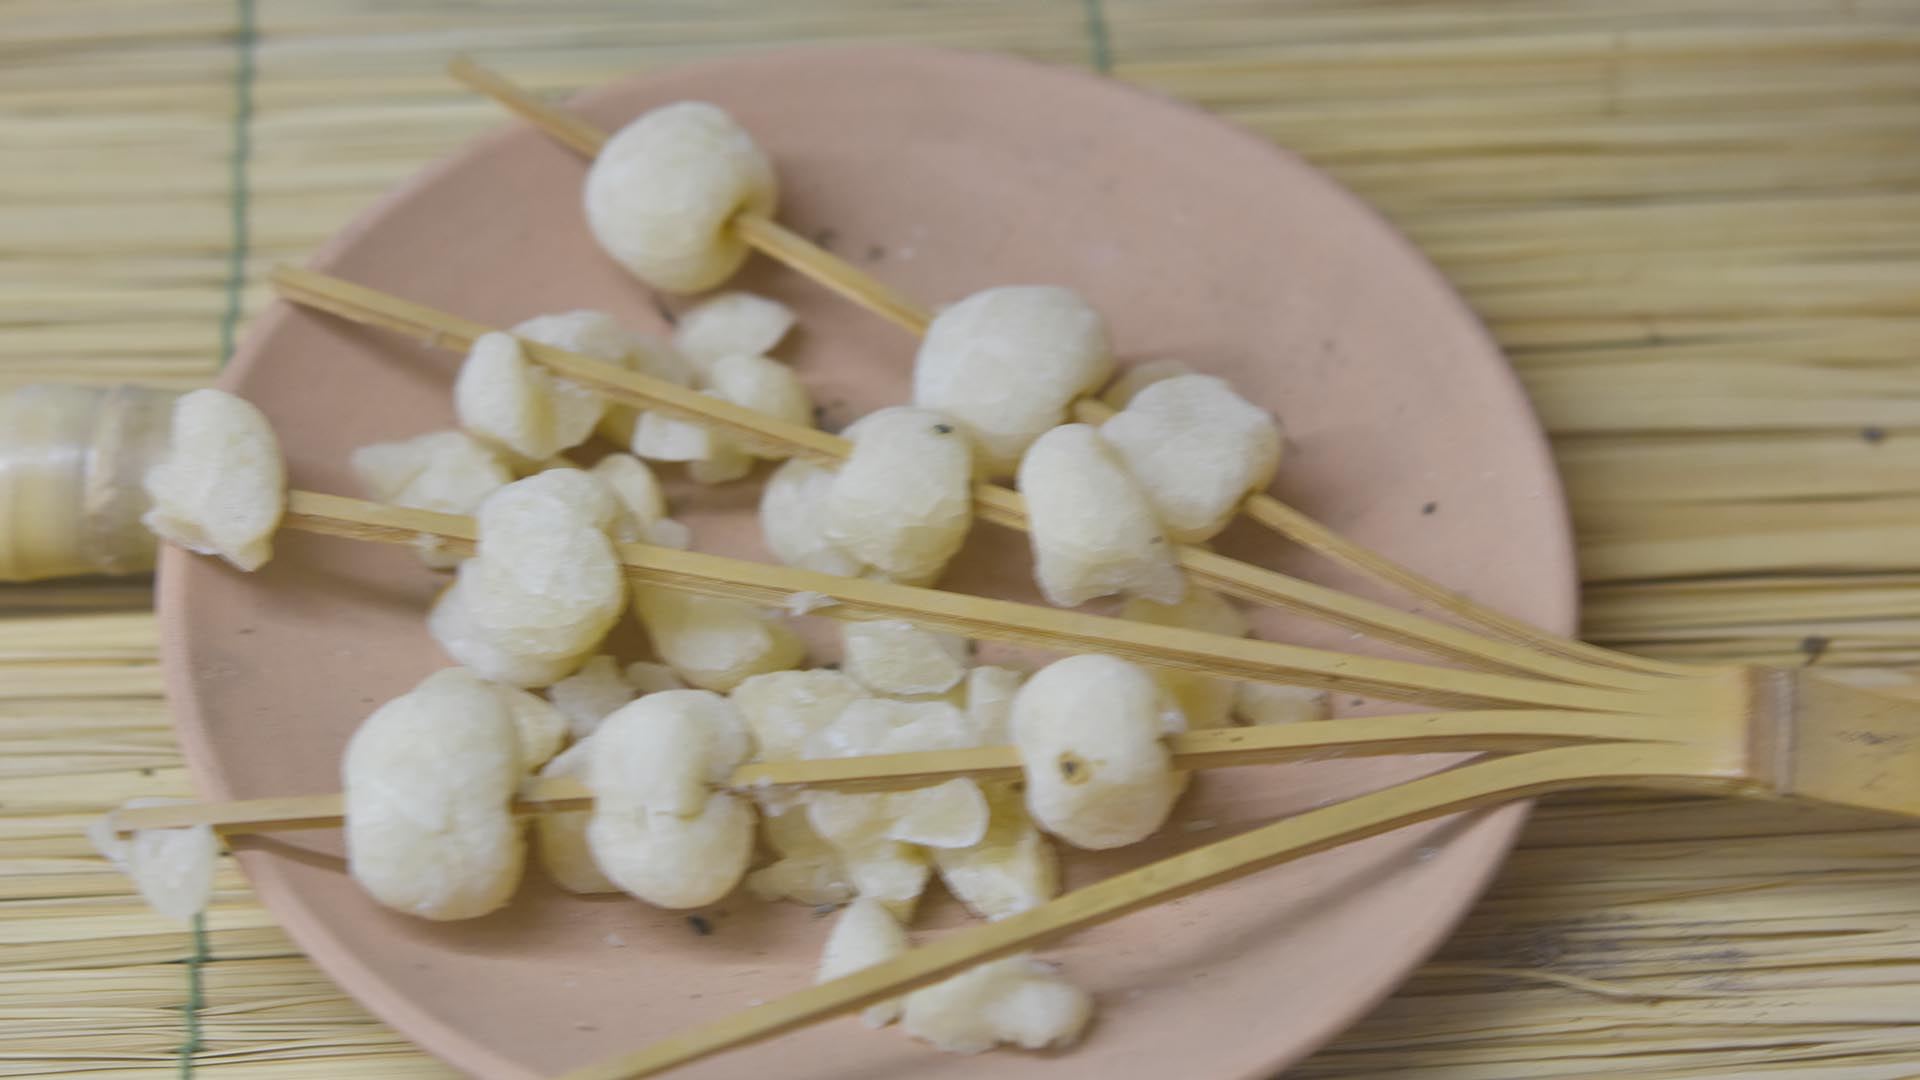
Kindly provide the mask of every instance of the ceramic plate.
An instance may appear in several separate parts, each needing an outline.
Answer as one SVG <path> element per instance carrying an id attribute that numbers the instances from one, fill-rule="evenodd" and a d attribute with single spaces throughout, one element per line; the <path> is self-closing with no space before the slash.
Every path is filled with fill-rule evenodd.
<path id="1" fill-rule="evenodd" d="M 1110 317 L 1123 363 L 1173 356 L 1223 377 L 1283 418 L 1291 444 L 1277 492 L 1335 527 L 1476 597 L 1560 632 L 1575 626 L 1576 582 L 1565 512 L 1550 456 L 1518 383 L 1487 334 L 1434 270 L 1374 213 L 1297 158 L 1202 112 L 1101 79 L 1001 57 L 891 47 L 793 51 L 710 61 L 648 75 L 582 96 L 578 108 L 609 128 L 678 98 L 719 102 L 755 133 L 780 168 L 784 221 L 916 296 L 937 304 L 998 283 L 1055 282 L 1079 289 Z M 840 1020 L 689 1068 L 685 1077 L 883 1078 L 956 1076 L 1251 1079 L 1298 1059 L 1370 1007 L 1445 935 L 1502 858 L 1525 811 L 1517 808 L 1403 830 L 1125 918 L 1046 951 L 1099 996 L 1098 1022 L 1072 1053 L 941 1056 L 899 1034 Z M 410 1038 L 470 1074 L 503 1080 L 552 1074 L 807 985 L 829 922 L 804 908 L 734 897 L 704 913 L 711 931 L 626 899 L 565 896 L 532 871 L 511 907 L 481 920 L 435 925 L 377 908 L 344 875 L 336 831 L 251 840 L 237 845 L 244 869 L 277 920 L 335 981 Z M 340 749 L 364 714 L 446 662 L 425 633 L 421 612 L 442 581 L 403 550 L 287 534 L 270 566 L 251 576 L 170 550 L 162 563 L 161 604 L 176 721 L 202 794 L 220 800 L 336 790 Z M 578 201 L 584 162 L 517 123 L 478 141 L 387 196 L 314 260 L 313 266 L 500 326 L 547 311 L 595 306 L 654 333 L 681 299 L 659 300 L 602 257 L 585 230 Z M 451 425 L 450 382 L 460 357 L 275 304 L 255 325 L 222 384 L 259 404 L 279 428 L 297 487 L 357 494 L 346 460 L 352 447 Z M 901 331 L 758 259 L 733 283 L 792 304 L 804 329 L 782 352 L 815 391 L 826 427 L 906 397 L 913 342 Z M 1070 885 L 1434 768 L 1433 758 L 1239 769 L 1203 777 L 1162 839 L 1120 852 L 1068 854 Z M 671 494 L 704 549 L 765 559 L 751 523 L 757 482 L 703 490 L 676 481 Z M 981 526 L 948 586 L 1031 598 L 1023 539 Z M 1237 529 L 1221 548 L 1338 586 L 1374 592 L 1265 534 Z M 1357 650 L 1351 635 L 1267 616 L 1262 635 Z M 965 921 L 952 901 L 930 896 L 916 925 L 924 933 Z"/>

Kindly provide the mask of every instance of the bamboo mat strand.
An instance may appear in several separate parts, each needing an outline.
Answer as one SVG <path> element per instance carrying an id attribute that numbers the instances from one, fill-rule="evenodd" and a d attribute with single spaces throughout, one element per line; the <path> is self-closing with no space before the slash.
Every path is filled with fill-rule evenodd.
<path id="1" fill-rule="evenodd" d="M 1511 356 L 1552 434 L 1577 522 L 1592 639 L 1665 657 L 1817 664 L 1920 697 L 1920 195 L 1920 4 L 1912 0 L 1435 0 L 794 0 L 554 0 L 538 5 L 250 0 L 12 0 L 0 16 L 0 388 L 38 380 L 203 384 L 265 301 L 264 268 L 308 253 L 388 186 L 501 119 L 439 74 L 451 53 L 479 54 L 543 92 L 562 93 L 650 66 L 789 43 L 888 40 L 995 49 L 1095 70 L 1197 103 L 1295 149 L 1376 205 L 1460 287 Z M 1304 1077 L 1890 1080 L 1920 1075 L 1920 830 L 1854 814 L 1599 792 L 1543 804 L 1499 881 L 1441 953 L 1379 1010 L 1296 1071 Z M 165 718 L 147 582 L 65 582 L 0 588 L 0 1077 L 435 1078 L 452 1075 L 342 996 L 296 953 L 223 859 L 214 906 L 191 930 L 148 913 L 77 833 L 93 814 L 130 796 L 189 793 Z"/>

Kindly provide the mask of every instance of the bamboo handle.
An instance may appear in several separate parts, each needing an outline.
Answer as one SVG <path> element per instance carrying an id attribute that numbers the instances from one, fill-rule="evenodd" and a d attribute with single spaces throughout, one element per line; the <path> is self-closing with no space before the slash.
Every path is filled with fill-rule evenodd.
<path id="1" fill-rule="evenodd" d="M 559 1080 L 618 1080 L 648 1076 L 886 1000 L 996 958 L 1030 949 L 1083 929 L 1299 858 L 1417 822 L 1560 790 L 1609 784 L 1723 791 L 1739 783 L 1712 754 L 1694 746 L 1629 744 L 1563 748 L 1477 762 L 1292 817 L 1098 882 L 1007 919 L 958 931 L 875 966 L 713 1021 L 629 1054 L 567 1072 Z"/>
<path id="2" fill-rule="evenodd" d="M 1179 734 L 1167 739 L 1174 769 L 1188 770 L 1325 759 L 1450 752 L 1514 753 L 1584 742 L 1625 741 L 1665 742 L 1674 725 L 1657 718 L 1515 710 L 1509 711 L 1412 714 L 1263 727 L 1213 729 Z M 729 778 L 726 789 L 747 794 L 775 787 L 800 787 L 871 791 L 919 787 L 965 777 L 980 780 L 1018 780 L 1023 769 L 1015 747 L 992 747 L 811 760 L 772 761 L 742 765 Z M 342 820 L 342 796 L 332 793 L 211 803 L 171 804 L 120 811 L 114 821 L 120 831 L 207 825 L 227 836 L 339 826 Z M 521 785 L 512 805 L 520 815 L 590 809 L 591 793 L 573 778 L 535 778 Z"/>

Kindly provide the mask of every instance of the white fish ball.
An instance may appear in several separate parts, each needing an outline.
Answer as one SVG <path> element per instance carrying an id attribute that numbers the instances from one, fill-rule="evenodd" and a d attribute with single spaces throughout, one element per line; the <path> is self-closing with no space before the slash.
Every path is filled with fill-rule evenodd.
<path id="1" fill-rule="evenodd" d="M 589 170 L 584 189 L 585 211 L 592 234 L 607 254 L 649 285 L 670 292 L 699 292 L 713 287 L 732 274 L 747 255 L 747 247 L 731 226 L 741 212 L 771 216 L 778 200 L 774 168 L 749 135 L 722 108 L 702 102 L 679 102 L 649 111 L 610 137 Z"/>
<path id="2" fill-rule="evenodd" d="M 349 873 L 383 906 L 435 920 L 470 918 L 489 913 L 507 902 L 519 881 L 525 852 L 522 830 L 509 808 L 523 770 L 518 736 L 511 714 L 491 688 L 460 668 L 440 672 L 370 714 L 348 742 L 342 765 Z"/>
<path id="3" fill-rule="evenodd" d="M 1064 420 L 1071 401 L 1105 381 L 1113 369 L 1105 320 L 1073 290 L 1049 286 L 1006 286 L 978 292 L 942 310 L 931 322 L 915 361 L 913 404 L 949 414 L 975 443 L 979 463 L 987 474 L 1000 475 L 1012 469 L 1033 439 Z"/>
<path id="4" fill-rule="evenodd" d="M 913 585 L 934 581 L 961 546 L 972 521 L 972 450 L 949 417 L 923 409 L 887 408 L 863 417 L 844 433 L 854 443 L 851 454 L 829 483 L 824 514 L 827 538 L 888 579 Z"/>
<path id="5" fill-rule="evenodd" d="M 1282 442 L 1279 426 L 1271 414 L 1240 397 L 1224 380 L 1208 375 L 1187 375 L 1156 382 L 1139 391 L 1128 405 L 1100 426 L 1101 437 L 1114 448 L 1153 504 L 1170 536 L 1186 543 L 1213 537 L 1230 521 L 1245 496 L 1268 485 L 1280 462 Z"/>
<path id="6" fill-rule="evenodd" d="M 1012 709 L 1012 730 L 1026 780 L 1026 804 L 1033 818 L 1050 833 L 1080 848 L 1098 849 L 1119 847 L 1144 839 L 1163 824 L 1181 788 L 1163 742 L 1159 687 L 1142 669 L 1125 661 L 1102 655 L 1080 655 L 1057 661 L 1034 675 L 1020 690 Z"/>

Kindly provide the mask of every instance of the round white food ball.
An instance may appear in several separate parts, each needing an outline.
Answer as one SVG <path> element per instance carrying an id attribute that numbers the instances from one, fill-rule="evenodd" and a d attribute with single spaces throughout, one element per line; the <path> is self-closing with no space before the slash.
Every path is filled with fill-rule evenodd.
<path id="1" fill-rule="evenodd" d="M 742 211 L 771 217 L 777 202 L 777 180 L 771 163 L 745 131 L 720 107 L 700 102 L 681 102 L 653 109 L 611 136 L 590 168 L 584 187 L 585 211 L 592 234 L 605 252 L 652 287 L 671 292 L 699 292 L 715 286 L 733 273 L 749 252 L 730 224 Z"/>
<path id="2" fill-rule="evenodd" d="M 345 832 L 349 872 L 380 904 L 429 919 L 444 920 L 478 917 L 506 904 L 520 879 L 524 853 L 522 830 L 509 808 L 523 770 L 518 736 L 511 715 L 494 690 L 461 668 L 440 671 L 368 716 L 349 741 L 342 763 Z"/>
<path id="3" fill-rule="evenodd" d="M 554 375 L 526 358 L 520 342 L 510 334 L 493 332 L 476 339 L 456 378 L 454 390 L 455 408 L 462 428 L 530 462 L 544 461 L 589 439 L 604 412 L 606 399 L 582 386 Z"/>
<path id="4" fill-rule="evenodd" d="M 498 648 L 533 660 L 555 660 L 592 651 L 616 621 L 626 598 L 625 577 L 604 528 L 612 521 L 616 506 L 604 487 L 578 470 L 556 468 L 508 485 L 486 499 L 476 515 L 478 536 L 475 556 L 460 565 L 458 585 L 475 629 Z"/>
<path id="5" fill-rule="evenodd" d="M 1158 381 L 1140 390 L 1127 406 L 1100 426 L 1100 435 L 1114 448 L 1153 504 L 1170 536 L 1184 543 L 1212 538 L 1232 519 L 1244 497 L 1270 483 L 1281 458 L 1281 430 L 1272 415 L 1238 396 L 1224 380 L 1206 375 L 1185 375 Z"/>
<path id="6" fill-rule="evenodd" d="M 976 293 L 941 311 L 930 325 L 918 353 L 914 373 L 913 404 L 951 415 L 975 444 L 981 467 L 992 476 L 1011 471 L 1034 438 L 1063 421 L 1071 401 L 1107 380 L 1113 366 L 1103 317 L 1072 290 L 1048 286 L 1005 286 Z"/>
<path id="7" fill-rule="evenodd" d="M 1102 596 L 1124 591 L 1167 604 L 1179 601 L 1186 589 L 1173 544 L 1165 534 L 1146 495 L 1093 428 L 1080 423 L 1052 428 L 1032 444 L 1021 464 L 1017 483 L 1025 502 L 1037 581 L 1049 603 L 1071 607 Z"/>
<path id="8" fill-rule="evenodd" d="M 753 852 L 755 818 L 749 803 L 729 793 L 712 791 L 751 750 L 751 738 L 738 713 L 725 698 L 703 691 L 667 691 L 638 700 L 609 715 L 592 737 L 586 780 L 596 799 L 587 830 L 588 846 L 602 872 L 623 890 L 658 907 L 692 908 L 720 899 L 744 877 Z"/>
<path id="9" fill-rule="evenodd" d="M 584 738 L 591 734 L 607 716 L 635 699 L 638 695 L 613 656 L 602 654 L 588 659 L 575 673 L 554 683 L 547 691 L 553 707 L 562 717 L 575 738 Z"/>
<path id="10" fill-rule="evenodd" d="M 765 484 L 759 506 L 762 537 L 771 552 L 782 564 L 838 576 L 858 576 L 862 563 L 826 535 L 826 496 L 833 482 L 833 471 L 803 459 L 793 458 L 774 470 Z"/>
<path id="11" fill-rule="evenodd" d="M 747 677 L 729 695 L 754 733 L 760 760 L 800 760 L 808 739 L 835 721 L 846 707 L 869 696 L 866 690 L 840 671 L 818 669 L 803 671 L 779 671 Z"/>
<path id="12" fill-rule="evenodd" d="M 393 505 L 470 516 L 486 496 L 514 479 L 506 461 L 491 447 L 461 430 L 431 432 L 411 439 L 363 446 L 352 452 L 351 465 L 371 499 Z M 439 541 L 423 538 L 420 555 L 427 565 L 442 569 L 456 567 L 463 557 L 450 554 Z"/>
<path id="13" fill-rule="evenodd" d="M 221 390 L 201 389 L 181 396 L 174 405 L 166 457 L 147 472 L 143 484 L 152 503 L 141 522 L 157 536 L 197 553 L 217 555 L 243 571 L 255 570 L 271 557 L 273 532 L 277 529 L 286 505 L 286 466 L 276 438 L 266 417 L 251 403 Z"/>
<path id="14" fill-rule="evenodd" d="M 115 824 L 115 813 L 109 813 L 89 824 L 88 837 L 99 854 L 128 876 L 149 908 L 162 915 L 188 924 L 205 909 L 211 899 L 218 854 L 218 843 L 210 826 L 203 824 L 178 828 L 137 830 L 130 839 L 120 835 Z M 142 797 L 129 800 L 119 808 L 129 810 L 168 805 L 186 805 L 189 800 L 160 797 Z"/>
<path id="15" fill-rule="evenodd" d="M 1102 849 L 1132 844 L 1155 832 L 1165 820 L 1181 788 L 1164 745 L 1159 687 L 1145 671 L 1126 661 L 1102 655 L 1080 655 L 1057 661 L 1032 676 L 1014 699 L 1011 724 L 1026 780 L 1026 804 L 1033 818 L 1050 833 L 1081 848 Z"/>
<path id="16" fill-rule="evenodd" d="M 850 426 L 844 434 L 853 442 L 853 451 L 828 484 L 824 515 L 827 538 L 889 580 L 920 585 L 936 579 L 963 543 L 972 521 L 972 450 L 949 417 L 928 410 L 896 407 L 876 411 Z"/>

